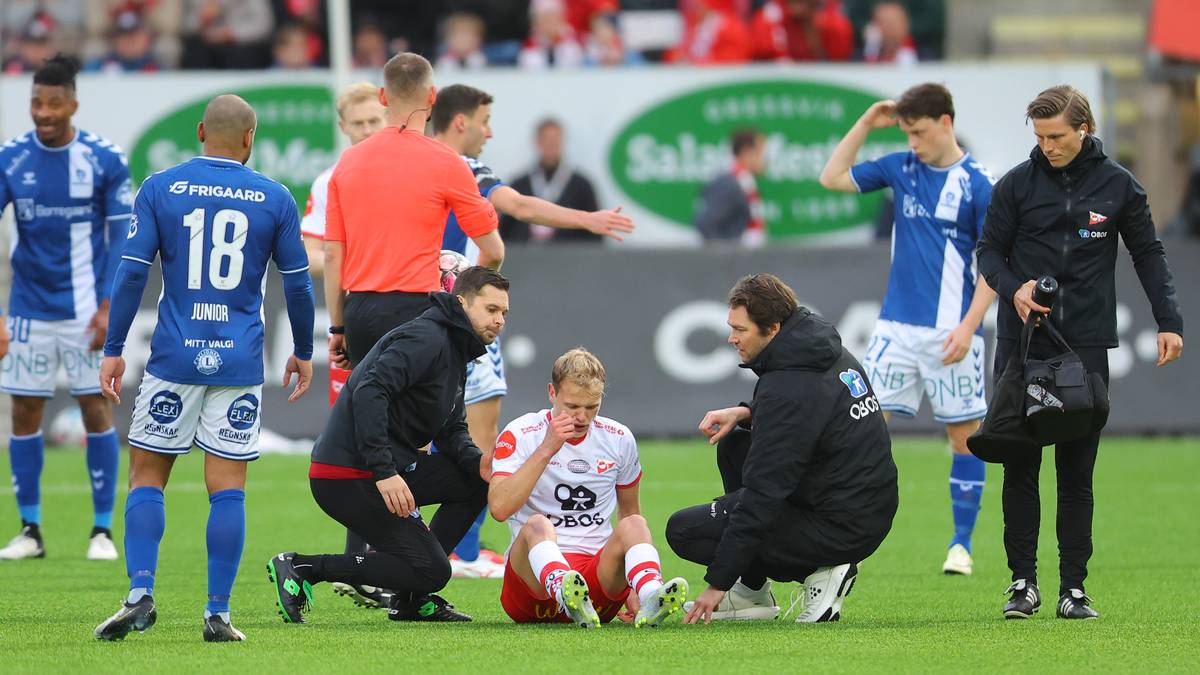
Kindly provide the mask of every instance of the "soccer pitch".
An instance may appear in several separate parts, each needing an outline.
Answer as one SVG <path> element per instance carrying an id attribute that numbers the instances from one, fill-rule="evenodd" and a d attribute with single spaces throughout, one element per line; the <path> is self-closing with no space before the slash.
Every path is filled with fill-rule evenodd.
<path id="1" fill-rule="evenodd" d="M 1008 579 L 1001 542 L 999 468 L 991 466 L 975 541 L 975 576 L 946 578 L 939 571 L 950 532 L 945 441 L 931 439 L 898 439 L 894 448 L 901 481 L 901 505 L 892 532 L 879 551 L 864 563 L 840 624 L 800 625 L 787 621 L 683 627 L 676 618 L 659 630 L 638 630 L 617 622 L 587 633 L 569 626 L 514 626 L 499 607 L 500 580 L 454 580 L 442 594 L 476 619 L 472 624 L 391 623 L 383 611 L 358 609 L 321 584 L 307 626 L 285 625 L 278 619 L 263 566 L 278 551 L 330 552 L 342 549 L 343 530 L 318 510 L 308 490 L 306 457 L 265 457 L 252 465 L 247 489 L 248 539 L 232 602 L 234 622 L 249 638 L 242 644 L 210 644 L 200 641 L 206 585 L 204 531 L 208 508 L 198 452 L 179 460 L 167 492 L 167 526 L 156 589 L 159 617 L 155 628 L 114 644 L 94 641 L 91 629 L 115 610 L 127 588 L 123 562 L 91 562 L 84 560 L 91 510 L 82 450 L 48 451 L 42 489 L 47 559 L 0 563 L 0 670 L 7 672 L 137 672 L 168 668 L 179 672 L 576 672 L 908 672 L 1072 670 L 1160 672 L 1194 670 L 1200 659 L 1200 630 L 1197 626 L 1200 493 L 1200 439 L 1109 439 L 1102 443 L 1096 474 L 1095 552 L 1087 585 L 1102 619 L 1071 623 L 1053 618 L 1057 586 L 1052 456 L 1043 460 L 1041 564 L 1042 610 L 1033 620 L 1004 622 L 1000 612 Z M 673 557 L 662 536 L 667 517 L 677 508 L 706 501 L 720 491 L 711 447 L 690 442 L 643 442 L 643 507 L 663 556 L 664 573 L 688 577 L 694 597 L 703 587 L 701 568 Z M 0 490 L 0 537 L 15 533 L 18 524 L 11 488 Z M 489 520 L 483 540 L 501 549 L 507 542 L 507 528 Z M 777 602 L 786 609 L 794 584 L 776 584 Z M 116 538 L 120 543 L 123 494 L 119 496 Z"/>

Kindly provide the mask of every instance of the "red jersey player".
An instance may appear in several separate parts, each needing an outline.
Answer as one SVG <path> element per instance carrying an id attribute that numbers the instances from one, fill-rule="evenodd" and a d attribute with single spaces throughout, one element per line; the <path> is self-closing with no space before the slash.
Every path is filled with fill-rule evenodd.
<path id="1" fill-rule="evenodd" d="M 506 612 L 516 623 L 573 623 L 588 629 L 611 620 L 620 610 L 632 588 L 640 602 L 634 625 L 655 627 L 680 608 L 688 595 L 688 584 L 682 577 L 663 582 L 659 557 L 644 517 L 640 514 L 639 487 L 641 468 L 635 438 L 625 426 L 598 415 L 604 392 L 605 371 L 597 357 L 579 347 L 557 358 L 548 389 L 551 409 L 530 413 L 513 420 L 498 437 L 488 498 L 491 515 L 509 525 L 512 535 L 506 563 L 501 601 Z M 613 525 L 614 506 L 618 523 Z"/>

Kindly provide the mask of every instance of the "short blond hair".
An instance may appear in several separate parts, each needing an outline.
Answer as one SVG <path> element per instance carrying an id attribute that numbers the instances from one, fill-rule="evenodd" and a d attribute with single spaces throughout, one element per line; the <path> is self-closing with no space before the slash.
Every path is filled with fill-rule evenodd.
<path id="1" fill-rule="evenodd" d="M 557 391 L 565 381 L 573 382 L 586 389 L 591 390 L 598 388 L 602 394 L 605 384 L 606 375 L 604 367 L 598 358 L 584 347 L 577 347 L 566 352 L 556 359 L 552 369 L 552 384 Z"/>
<path id="2" fill-rule="evenodd" d="M 368 82 L 359 82 L 349 86 L 341 92 L 336 101 L 336 108 L 340 119 L 344 118 L 346 109 L 351 106 L 368 101 L 378 101 L 379 93 L 379 87 Z"/>

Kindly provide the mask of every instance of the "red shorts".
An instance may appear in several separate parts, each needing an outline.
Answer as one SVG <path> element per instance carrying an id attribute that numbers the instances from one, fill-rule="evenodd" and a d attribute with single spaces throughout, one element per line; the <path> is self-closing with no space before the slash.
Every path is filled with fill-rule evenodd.
<path id="1" fill-rule="evenodd" d="M 570 623 L 569 617 L 562 612 L 553 598 L 543 600 L 535 597 L 526 584 L 513 569 L 510 563 L 506 563 L 501 598 L 502 605 L 507 614 L 517 623 Z M 571 553 L 564 554 L 569 566 L 583 575 L 588 586 L 590 598 L 602 624 L 611 621 L 621 609 L 629 592 L 628 586 L 615 598 L 608 598 L 598 577 L 599 552 L 595 554 Z"/>

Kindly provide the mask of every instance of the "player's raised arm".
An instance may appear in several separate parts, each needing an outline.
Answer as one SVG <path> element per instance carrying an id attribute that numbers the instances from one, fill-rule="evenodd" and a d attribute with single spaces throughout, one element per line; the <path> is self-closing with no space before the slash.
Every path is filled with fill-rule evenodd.
<path id="1" fill-rule="evenodd" d="M 492 517 L 501 522 L 505 521 L 518 511 L 528 500 L 534 488 L 550 461 L 574 433 L 574 421 L 570 414 L 563 412 L 551 420 L 545 438 L 522 463 L 519 457 L 514 458 L 521 464 L 515 471 L 506 471 L 503 464 L 495 465 L 488 492 L 488 506 Z M 496 460 L 503 460 L 516 454 L 516 439 L 512 431 L 506 430 L 497 440 Z"/>
<path id="2" fill-rule="evenodd" d="M 867 191 L 856 183 L 850 172 L 858 153 L 864 144 L 871 130 L 895 126 L 897 122 L 895 115 L 895 101 L 885 100 L 875 103 L 860 117 L 839 143 L 820 174 L 819 180 L 821 185 L 827 189 L 846 192 Z"/>
<path id="3" fill-rule="evenodd" d="M 284 205 L 274 244 L 273 258 L 282 277 L 285 300 L 293 337 L 294 351 L 287 361 L 283 378 L 283 387 L 289 387 L 293 373 L 297 376 L 296 386 L 289 397 L 289 402 L 294 402 L 308 390 L 312 377 L 313 327 L 315 319 L 315 303 L 307 255 L 300 234 L 299 219 L 294 201 L 287 194 L 282 201 Z"/>
<path id="4" fill-rule="evenodd" d="M 620 213 L 622 207 L 590 212 L 561 206 L 549 201 L 536 197 L 525 195 L 506 185 L 501 185 L 490 192 L 489 198 L 499 211 L 520 221 L 563 229 L 581 229 L 595 234 L 607 236 L 619 241 L 624 239 L 623 235 L 633 232 L 635 228 L 633 221 L 627 216 Z"/>

